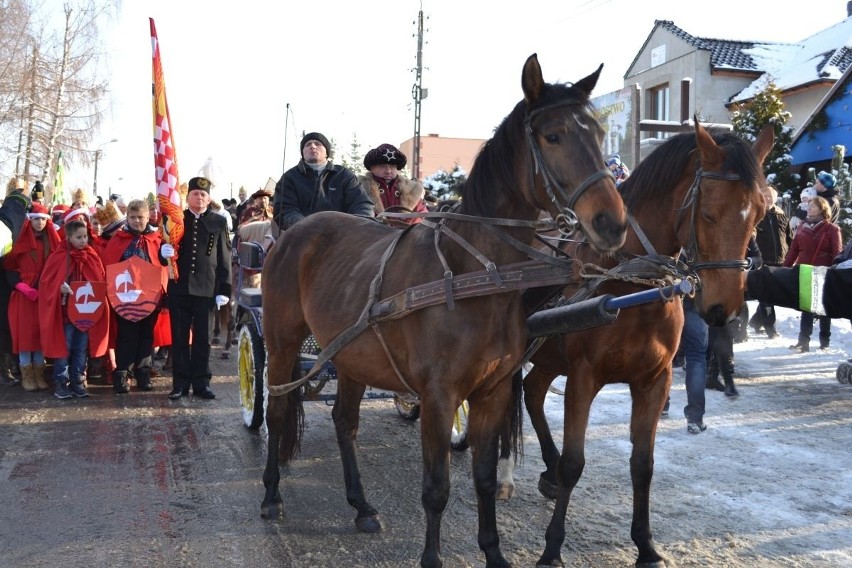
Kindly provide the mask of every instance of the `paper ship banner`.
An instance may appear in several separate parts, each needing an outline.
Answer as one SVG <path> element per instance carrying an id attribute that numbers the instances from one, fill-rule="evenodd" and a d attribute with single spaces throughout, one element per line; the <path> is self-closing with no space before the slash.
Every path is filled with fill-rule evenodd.
<path id="1" fill-rule="evenodd" d="M 111 305 L 119 317 L 134 322 L 139 321 L 152 313 L 159 304 L 163 289 L 162 280 L 163 272 L 162 268 L 145 261 L 138 257 L 133 256 L 128 259 L 119 263 L 108 265 L 106 269 L 107 283 L 107 296 Z"/>
<path id="2" fill-rule="evenodd" d="M 67 311 L 70 322 L 81 331 L 87 331 L 106 313 L 106 282 L 75 281 L 68 284 L 72 291 L 68 299 Z"/>

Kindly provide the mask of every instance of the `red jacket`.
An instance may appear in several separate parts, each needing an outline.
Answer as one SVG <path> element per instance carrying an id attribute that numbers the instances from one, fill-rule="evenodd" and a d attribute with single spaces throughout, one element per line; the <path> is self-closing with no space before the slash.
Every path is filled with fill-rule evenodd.
<path id="1" fill-rule="evenodd" d="M 53 224 L 48 221 L 40 239 L 36 238 L 28 219 L 22 229 L 18 239 L 10 252 L 3 260 L 4 268 L 8 271 L 18 273 L 20 281 L 37 289 L 41 285 L 40 278 L 48 256 L 60 245 L 60 239 Z M 38 317 L 33 317 L 33 311 L 37 311 L 40 298 L 33 302 L 18 290 L 13 289 L 9 302 L 8 317 L 12 335 L 13 353 L 42 351 Z"/>
<path id="2" fill-rule="evenodd" d="M 840 228 L 832 222 L 821 221 L 813 225 L 803 222 L 799 227 L 787 253 L 784 263 L 784 267 L 790 267 L 796 264 L 806 264 L 816 266 L 831 266 L 834 258 L 842 251 L 842 240 Z"/>
<path id="3" fill-rule="evenodd" d="M 44 355 L 48 358 L 67 358 L 68 354 L 64 332 L 60 286 L 70 278 L 104 283 L 106 279 L 103 263 L 93 247 L 88 246 L 80 250 L 69 250 L 68 240 L 63 240 L 60 245 L 48 258 L 43 271 L 39 289 L 39 321 Z M 107 351 L 110 316 L 106 313 L 87 331 L 90 357 L 103 356 Z"/>
<path id="4" fill-rule="evenodd" d="M 123 254 L 131 244 L 135 235 L 125 227 L 116 231 L 110 239 L 105 242 L 105 246 L 101 252 L 101 258 L 105 267 L 109 265 L 121 262 Z M 159 231 L 151 231 L 141 235 L 142 243 L 148 255 L 150 263 L 162 268 L 162 282 L 164 292 L 168 283 L 168 276 L 166 268 L 160 263 L 159 256 L 159 251 L 162 244 L 162 238 Z"/>

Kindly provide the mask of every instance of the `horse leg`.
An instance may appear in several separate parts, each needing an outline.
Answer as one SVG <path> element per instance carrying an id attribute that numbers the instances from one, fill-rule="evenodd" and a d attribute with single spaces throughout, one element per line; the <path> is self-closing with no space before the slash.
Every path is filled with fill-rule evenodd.
<path id="1" fill-rule="evenodd" d="M 283 517 L 283 502 L 279 490 L 280 472 L 278 463 L 287 461 L 297 453 L 303 427 L 303 411 L 300 391 L 296 389 L 290 393 L 278 396 L 269 395 L 265 418 L 268 430 L 267 460 L 263 475 L 265 494 L 261 507 L 261 517 L 269 519 Z M 303 321 L 300 327 L 286 327 L 291 333 L 267 333 L 266 343 L 268 351 L 267 379 L 270 387 L 283 385 L 289 383 L 293 375 L 299 371 L 295 368 L 297 353 L 301 340 L 307 332 Z M 283 321 L 275 331 L 283 330 Z"/>
<path id="2" fill-rule="evenodd" d="M 540 475 L 538 486 L 539 491 L 545 498 L 556 499 L 558 482 L 557 477 L 557 469 L 560 456 L 560 452 L 555 443 L 544 412 L 544 405 L 549 386 L 557 376 L 535 366 L 524 378 L 523 386 L 525 406 L 538 439 L 542 456 L 546 469 Z"/>
<path id="3" fill-rule="evenodd" d="M 639 552 L 636 565 L 644 567 L 664 567 L 665 563 L 654 547 L 650 526 L 649 511 L 650 487 L 653 474 L 655 437 L 659 417 L 667 397 L 671 380 L 671 366 L 661 375 L 655 376 L 649 389 L 647 380 L 641 380 L 631 383 L 632 406 L 631 435 L 633 446 L 630 462 L 630 467 L 633 490 L 633 519 L 631 527 L 631 537 Z"/>
<path id="4" fill-rule="evenodd" d="M 511 432 L 511 414 L 513 398 L 509 376 L 504 379 L 506 388 L 497 388 L 484 397 L 471 401 L 469 419 L 469 438 L 471 442 L 474 484 L 477 493 L 479 520 L 478 542 L 480 549 L 485 553 L 487 566 L 492 568 L 509 566 L 500 549 L 496 518 L 497 471 L 498 449 L 504 445 L 511 448 L 511 440 L 505 435 Z M 506 440 L 502 446 L 500 440 L 501 434 Z"/>
<path id="5" fill-rule="evenodd" d="M 514 461 L 511 454 L 511 450 L 508 432 L 503 432 L 500 436 L 500 450 L 497 468 L 498 476 L 498 480 L 496 496 L 496 500 L 506 501 L 511 499 L 514 494 L 515 485 L 513 477 Z"/>
<path id="6" fill-rule="evenodd" d="M 355 442 L 359 426 L 359 415 L 361 400 L 365 391 L 365 386 L 345 378 L 342 374 L 338 374 L 338 389 L 332 412 L 343 468 L 347 502 L 358 511 L 354 522 L 359 532 L 376 533 L 381 531 L 382 527 L 376 510 L 367 502 L 361 480 L 360 472 L 358 466 Z"/>
<path id="7" fill-rule="evenodd" d="M 571 375 L 571 379 L 566 384 L 564 406 L 564 434 L 562 454 L 558 462 L 558 486 L 553 514 L 545 534 L 546 546 L 536 566 L 562 566 L 561 549 L 565 539 L 565 519 L 572 491 L 581 477 L 585 465 L 584 444 L 591 404 L 600 388 L 590 380 L 583 381 L 584 375 L 575 370 Z"/>
<path id="8" fill-rule="evenodd" d="M 422 568 L 439 568 L 443 566 L 441 551 L 441 526 L 442 516 L 448 502 L 450 485 L 449 478 L 450 444 L 452 422 L 457 405 L 453 404 L 451 397 L 442 395 L 436 398 L 426 396 L 421 399 L 420 427 L 423 462 L 421 501 L 426 519 L 426 530 L 425 541 L 420 563 Z M 472 403 L 468 420 L 474 415 Z M 470 435 L 470 422 L 468 422 L 468 435 Z M 496 476 L 496 470 L 491 473 Z"/>

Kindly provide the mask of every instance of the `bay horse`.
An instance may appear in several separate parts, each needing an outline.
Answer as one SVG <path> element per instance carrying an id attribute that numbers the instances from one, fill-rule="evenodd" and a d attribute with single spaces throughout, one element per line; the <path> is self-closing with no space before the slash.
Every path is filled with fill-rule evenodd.
<path id="1" fill-rule="evenodd" d="M 439 213 L 401 232 L 370 219 L 334 212 L 315 213 L 285 231 L 272 248 L 263 268 L 263 327 L 268 353 L 268 454 L 264 474 L 265 496 L 260 509 L 265 519 L 283 515 L 279 464 L 290 460 L 298 453 L 305 417 L 297 381 L 292 374 L 301 342 L 311 332 L 323 347 L 347 339 L 333 359 L 338 375 L 338 389 L 332 412 L 342 462 L 347 500 L 356 510 L 355 528 L 365 533 L 382 530 L 377 510 L 366 500 L 357 461 L 355 443 L 358 430 L 360 404 L 367 385 L 394 392 L 411 392 L 419 396 L 423 470 L 421 498 L 427 522 L 421 566 L 431 568 L 442 566 L 440 524 L 449 496 L 450 431 L 456 408 L 467 398 L 472 401 L 469 419 L 473 474 L 479 513 L 478 542 L 491 568 L 509 566 L 500 550 L 496 522 L 495 488 L 499 433 L 519 423 L 520 401 L 511 377 L 520 364 L 526 341 L 525 315 L 519 290 L 496 288 L 487 295 L 453 299 L 457 276 L 527 260 L 542 210 L 563 221 L 575 214 L 593 249 L 614 251 L 623 244 L 627 221 L 623 203 L 605 166 L 601 152 L 603 131 L 588 99 L 602 68 L 574 84 L 545 83 L 535 53 L 524 64 L 521 80 L 524 97 L 503 121 L 477 157 L 464 187 L 463 200 L 452 212 Z M 409 312 L 405 317 L 372 322 L 367 333 L 350 333 L 368 312 L 373 298 L 390 296 L 433 281 L 451 296 L 444 303 Z"/>
<path id="2" fill-rule="evenodd" d="M 563 566 L 560 551 L 565 538 L 565 518 L 571 494 L 585 466 L 584 443 L 592 402 L 603 386 L 613 383 L 628 383 L 632 399 L 630 470 L 633 488 L 633 518 L 630 535 L 638 548 L 637 566 L 665 566 L 652 541 L 649 517 L 649 501 L 657 423 L 670 389 L 673 359 L 678 347 L 683 323 L 682 302 L 678 299 L 622 310 L 612 325 L 549 338 L 531 359 L 534 366 L 523 381 L 525 404 L 537 435 L 546 469 L 540 476 L 539 489 L 544 496 L 557 500 L 546 534 L 546 546 L 537 566 Z M 764 213 L 760 190 L 763 184 L 762 164 L 772 147 L 775 135 L 770 125 L 762 131 L 752 146 L 731 132 L 705 130 L 696 119 L 694 133 L 677 134 L 653 151 L 618 188 L 632 217 L 625 246 L 619 253 L 602 257 L 583 243 L 570 245 L 568 253 L 577 260 L 611 268 L 616 261 L 657 253 L 672 258 L 685 250 L 685 272 L 700 277 L 694 302 L 698 312 L 710 325 L 721 325 L 734 318 L 743 301 L 745 280 L 742 272 L 748 240 Z M 561 455 L 554 442 L 543 409 L 548 388 L 557 375 L 568 376 L 564 396 L 564 434 Z M 637 291 L 637 284 L 615 279 L 601 285 L 595 292 L 619 295 Z M 563 295 L 570 298 L 576 288 L 565 288 Z"/>

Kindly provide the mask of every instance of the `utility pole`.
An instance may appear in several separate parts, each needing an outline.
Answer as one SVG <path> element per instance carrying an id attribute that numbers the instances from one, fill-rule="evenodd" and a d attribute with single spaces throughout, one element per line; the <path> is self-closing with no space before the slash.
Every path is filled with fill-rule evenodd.
<path id="1" fill-rule="evenodd" d="M 417 28 L 417 49 L 415 75 L 416 75 L 415 82 L 412 89 L 412 96 L 415 102 L 414 108 L 415 112 L 413 145 L 412 170 L 412 179 L 420 179 L 420 140 L 421 104 L 422 100 L 426 98 L 428 94 L 428 90 L 422 88 L 422 53 L 424 32 L 423 21 L 422 1 L 421 3 L 421 9 L 418 13 Z"/>
<path id="2" fill-rule="evenodd" d="M 286 102 L 285 113 L 285 119 L 284 142 L 284 146 L 282 162 L 282 172 L 286 170 L 286 153 L 287 149 L 288 129 L 290 109 L 290 104 Z"/>

